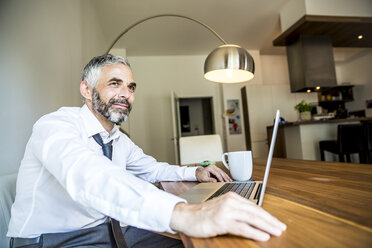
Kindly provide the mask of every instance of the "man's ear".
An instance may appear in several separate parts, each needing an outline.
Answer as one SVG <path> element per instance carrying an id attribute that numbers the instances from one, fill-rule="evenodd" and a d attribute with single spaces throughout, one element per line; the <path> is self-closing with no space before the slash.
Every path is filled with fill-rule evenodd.
<path id="1" fill-rule="evenodd" d="M 92 92 L 93 94 L 91 87 L 86 81 L 82 81 L 80 85 L 80 91 L 81 95 L 86 99 L 84 100 L 92 100 Z"/>

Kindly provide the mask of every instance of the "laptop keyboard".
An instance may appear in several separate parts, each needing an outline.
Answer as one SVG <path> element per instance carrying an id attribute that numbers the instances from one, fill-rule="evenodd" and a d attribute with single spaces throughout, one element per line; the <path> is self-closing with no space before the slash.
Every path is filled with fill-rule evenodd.
<path id="1" fill-rule="evenodd" d="M 262 184 L 261 182 L 258 186 L 258 188 L 255 195 L 254 199 L 259 199 L 260 197 L 261 192 L 262 188 Z"/>
<path id="2" fill-rule="evenodd" d="M 236 193 L 240 195 L 245 198 L 249 199 L 256 184 L 255 182 L 247 182 L 243 183 L 226 183 L 219 189 L 210 197 L 206 200 L 209 200 L 226 193 L 231 191 Z M 262 185 L 262 183 L 259 183 L 259 187 L 254 198 L 254 199 L 258 199 L 256 198 L 259 197 Z"/>

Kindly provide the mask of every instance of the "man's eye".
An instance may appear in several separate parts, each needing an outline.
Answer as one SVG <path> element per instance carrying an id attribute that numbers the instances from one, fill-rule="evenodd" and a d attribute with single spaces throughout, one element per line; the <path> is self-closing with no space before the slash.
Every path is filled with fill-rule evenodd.
<path id="1" fill-rule="evenodd" d="M 119 85 L 118 84 L 117 82 L 111 82 L 110 85 L 115 86 Z"/>
<path id="2" fill-rule="evenodd" d="M 136 88 L 137 87 L 133 85 L 129 85 L 128 88 L 130 91 L 134 92 Z"/>

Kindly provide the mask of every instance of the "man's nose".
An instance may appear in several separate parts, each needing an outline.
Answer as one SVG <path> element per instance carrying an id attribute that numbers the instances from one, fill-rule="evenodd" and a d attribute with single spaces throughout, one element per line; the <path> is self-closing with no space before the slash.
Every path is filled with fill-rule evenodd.
<path id="1" fill-rule="evenodd" d="M 121 88 L 120 86 L 119 97 L 126 99 L 128 99 L 130 97 L 131 93 L 128 87 L 126 86 L 122 86 Z"/>

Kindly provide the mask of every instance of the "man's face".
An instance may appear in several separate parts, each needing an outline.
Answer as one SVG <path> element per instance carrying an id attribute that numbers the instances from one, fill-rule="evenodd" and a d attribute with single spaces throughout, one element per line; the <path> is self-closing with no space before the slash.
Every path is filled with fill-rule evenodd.
<path id="1" fill-rule="evenodd" d="M 92 101 L 92 105 L 94 109 L 112 123 L 118 124 L 124 122 L 130 113 L 134 100 L 134 93 L 136 88 L 136 84 L 134 81 L 133 73 L 129 67 L 119 63 L 119 64 L 103 67 L 95 89 L 93 89 Z"/>

